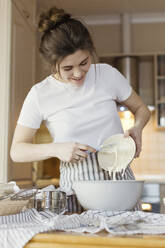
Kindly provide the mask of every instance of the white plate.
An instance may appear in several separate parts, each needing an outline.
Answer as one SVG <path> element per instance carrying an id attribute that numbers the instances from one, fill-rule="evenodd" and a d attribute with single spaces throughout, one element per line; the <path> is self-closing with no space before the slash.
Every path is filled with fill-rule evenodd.
<path id="1" fill-rule="evenodd" d="M 130 136 L 128 137 L 124 137 L 124 134 L 117 134 L 112 136 L 105 140 L 102 146 L 102 147 L 98 153 L 98 159 L 100 167 L 110 172 L 114 171 L 118 171 L 125 170 L 129 163 L 133 160 L 136 150 L 136 146 L 134 141 Z"/>

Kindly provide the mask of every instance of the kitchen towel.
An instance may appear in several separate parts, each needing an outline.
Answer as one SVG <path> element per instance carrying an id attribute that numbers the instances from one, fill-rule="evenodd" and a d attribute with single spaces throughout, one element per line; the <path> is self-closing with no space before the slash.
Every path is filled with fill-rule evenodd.
<path id="1" fill-rule="evenodd" d="M 18 214 L 6 216 L 0 216 L 0 247 L 5 248 L 21 248 L 36 234 L 43 232 L 56 230 L 74 232 L 82 233 L 85 232 L 92 233 L 96 233 L 102 230 L 106 230 L 110 235 L 119 235 L 146 234 L 165 234 L 165 214 L 149 213 L 138 211 L 105 211 L 104 212 L 98 211 L 93 211 L 89 210 L 84 212 L 81 214 L 64 215 L 60 215 L 54 214 L 50 212 L 39 212 L 34 209 L 29 209 L 25 211 Z"/>

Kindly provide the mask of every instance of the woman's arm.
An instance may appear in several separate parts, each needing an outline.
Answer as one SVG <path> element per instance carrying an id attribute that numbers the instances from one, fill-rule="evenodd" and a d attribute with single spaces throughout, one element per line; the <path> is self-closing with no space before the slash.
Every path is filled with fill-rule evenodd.
<path id="1" fill-rule="evenodd" d="M 36 132 L 36 129 L 34 129 L 20 125 L 17 125 L 15 131 L 11 147 L 10 154 L 11 157 L 14 162 L 30 162 L 44 160 L 52 157 L 56 157 L 60 159 L 61 160 L 68 162 L 77 162 L 77 160 L 83 160 L 87 155 L 86 151 L 95 152 L 95 149 L 87 145 L 76 143 L 59 143 L 37 144 L 33 144 L 33 138 Z"/>
<path id="2" fill-rule="evenodd" d="M 149 119 L 151 114 L 148 108 L 143 102 L 140 96 L 139 97 L 133 89 L 131 95 L 126 101 L 125 101 L 121 104 L 123 104 L 134 114 L 135 118 L 135 122 L 133 127 L 126 131 L 125 135 L 127 136 L 130 135 L 134 140 L 136 144 L 136 152 L 135 157 L 138 157 L 141 151 L 142 141 L 142 131 Z"/>
<path id="3" fill-rule="evenodd" d="M 51 145 L 49 144 L 33 144 L 33 138 L 37 130 L 38 129 L 35 129 L 27 127 L 21 125 L 17 125 L 15 131 L 11 147 L 10 154 L 11 157 L 14 162 L 29 162 L 42 160 L 47 159 L 51 157 L 49 153 L 50 151 L 49 146 Z"/>

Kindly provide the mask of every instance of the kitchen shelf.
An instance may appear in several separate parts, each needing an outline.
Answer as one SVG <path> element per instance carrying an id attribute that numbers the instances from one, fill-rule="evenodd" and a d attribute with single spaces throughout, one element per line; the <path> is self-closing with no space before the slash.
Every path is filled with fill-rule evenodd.
<path id="1" fill-rule="evenodd" d="M 160 76 L 165 76 L 165 56 L 163 53 L 162 55 L 158 55 L 157 58 L 157 75 Z"/>
<path id="2" fill-rule="evenodd" d="M 99 58 L 101 63 L 107 63 L 115 67 L 116 67 L 116 59 L 125 57 L 136 57 L 138 58 L 139 68 L 139 92 L 137 92 L 142 98 L 146 105 L 149 105 L 154 106 L 155 104 L 155 125 L 156 129 L 161 131 L 161 130 L 165 131 L 164 118 L 165 113 L 164 107 L 165 109 L 165 52 L 163 53 L 157 52 L 159 53 L 133 53 L 125 54 L 127 53 L 109 54 L 100 54 Z"/>
<path id="3" fill-rule="evenodd" d="M 165 54 L 157 54 L 159 55 L 155 55 L 155 94 L 156 112 L 156 126 L 157 130 L 164 131 L 165 131 Z"/>
<path id="4" fill-rule="evenodd" d="M 144 53 L 102 53 L 98 55 L 100 59 L 102 56 L 102 58 L 109 57 L 118 57 L 131 56 L 146 57 L 152 57 L 160 53 L 146 53 L 142 52 Z"/>
<path id="5" fill-rule="evenodd" d="M 156 101 L 159 103 L 164 103 L 165 101 L 165 76 L 164 78 L 160 78 L 158 77 L 156 81 L 157 85 L 157 96 Z"/>
<path id="6" fill-rule="evenodd" d="M 157 100 L 156 103 L 159 104 L 165 104 L 165 100 Z"/>
<path id="7" fill-rule="evenodd" d="M 156 78 L 162 80 L 160 79 L 164 80 L 165 79 L 165 75 L 160 76 L 158 75 L 157 74 Z"/>
<path id="8" fill-rule="evenodd" d="M 165 126 L 162 126 L 158 125 L 159 132 L 160 131 L 165 131 Z"/>
<path id="9" fill-rule="evenodd" d="M 160 127 L 164 128 L 165 131 L 165 102 L 162 103 L 158 103 L 157 106 L 157 113 L 158 111 L 157 116 L 157 125 L 160 129 Z"/>

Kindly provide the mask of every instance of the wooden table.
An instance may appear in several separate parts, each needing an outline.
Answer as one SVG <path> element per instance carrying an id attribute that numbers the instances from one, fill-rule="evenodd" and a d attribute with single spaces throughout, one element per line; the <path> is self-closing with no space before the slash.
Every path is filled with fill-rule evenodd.
<path id="1" fill-rule="evenodd" d="M 105 232 L 101 232 L 98 234 L 84 234 L 86 233 L 80 234 L 76 233 L 58 232 L 53 232 L 49 233 L 38 234 L 23 248 L 108 248 L 106 247 L 116 248 L 165 248 L 165 235 L 150 236 L 146 235 L 141 235 L 122 237 L 113 237 L 109 236 L 109 234 Z"/>

